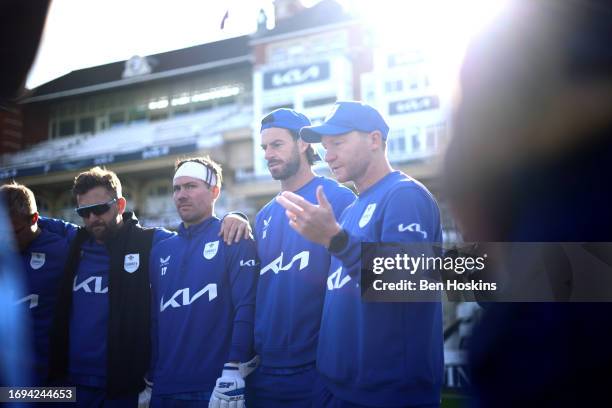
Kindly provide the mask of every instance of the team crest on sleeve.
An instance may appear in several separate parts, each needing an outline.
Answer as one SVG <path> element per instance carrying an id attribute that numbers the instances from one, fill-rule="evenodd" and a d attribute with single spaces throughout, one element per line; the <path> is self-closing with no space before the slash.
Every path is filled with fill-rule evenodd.
<path id="1" fill-rule="evenodd" d="M 139 254 L 126 254 L 124 260 L 124 270 L 129 273 L 133 273 L 134 272 L 138 269 L 139 265 Z"/>
<path id="2" fill-rule="evenodd" d="M 210 242 L 206 243 L 204 247 L 203 254 L 204 258 L 208 260 L 210 260 L 215 257 L 216 253 L 217 255 L 219 245 L 219 241 L 217 240 L 218 241 Z"/>
<path id="3" fill-rule="evenodd" d="M 35 270 L 36 270 L 42 267 L 45 263 L 46 257 L 45 253 L 32 252 L 31 255 L 30 263 L 30 267 Z"/>
<path id="4" fill-rule="evenodd" d="M 367 206 L 362 215 L 360 220 L 359 221 L 359 227 L 362 228 L 366 226 L 368 224 L 372 217 L 376 208 L 376 203 L 372 203 Z"/>

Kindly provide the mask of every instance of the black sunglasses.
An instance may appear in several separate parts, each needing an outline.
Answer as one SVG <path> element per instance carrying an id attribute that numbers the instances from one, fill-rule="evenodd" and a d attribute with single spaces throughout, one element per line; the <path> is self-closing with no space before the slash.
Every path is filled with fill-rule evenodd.
<path id="1" fill-rule="evenodd" d="M 117 197 L 113 199 L 104 203 L 90 205 L 76 208 L 75 210 L 80 217 L 85 218 L 89 218 L 90 214 L 92 213 L 97 216 L 101 215 L 105 213 L 109 210 L 111 205 L 117 201 Z"/>

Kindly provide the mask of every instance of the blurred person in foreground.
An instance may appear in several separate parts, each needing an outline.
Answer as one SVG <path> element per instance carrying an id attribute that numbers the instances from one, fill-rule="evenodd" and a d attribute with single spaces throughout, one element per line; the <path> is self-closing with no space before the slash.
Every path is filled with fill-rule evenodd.
<path id="1" fill-rule="evenodd" d="M 0 2 L 0 58 L 3 62 L 0 66 L 0 111 L 10 111 L 16 99 L 25 89 L 25 80 L 36 55 L 45 23 L 50 0 L 42 0 L 34 2 L 25 2 L 18 0 L 8 0 Z M 18 272 L 19 266 L 18 260 L 14 255 L 14 246 L 12 234 L 7 233 L 11 230 L 11 224 L 5 211 L 4 204 L 0 202 L 0 309 L 2 313 L 0 317 L 0 386 L 9 385 L 23 385 L 31 381 L 30 374 L 21 370 L 22 361 L 30 358 L 26 340 L 29 336 L 23 322 L 22 314 L 18 309 L 11 307 L 16 293 L 21 293 L 23 282 Z"/>
<path id="2" fill-rule="evenodd" d="M 596 1 L 521 1 L 514 3 L 471 43 L 461 70 L 459 104 L 453 119 L 453 137 L 445 158 L 445 185 L 452 209 L 466 241 L 545 242 L 612 242 L 612 193 L 608 168 L 612 160 L 612 17 L 610 5 Z M 483 407 L 551 406 L 609 406 L 610 368 L 612 364 L 612 305 L 604 303 L 492 303 L 487 305 L 483 320 L 473 333 L 470 358 L 476 406 Z M 611 253 L 593 253 L 602 262 L 612 265 Z"/>
<path id="3" fill-rule="evenodd" d="M 20 304 L 27 290 L 27 285 L 19 259 L 19 252 L 14 237 L 14 229 L 9 215 L 5 210 L 5 200 L 0 193 L 0 308 L 1 312 L 0 317 L 0 387 L 9 386 L 31 386 L 35 380 L 33 360 L 34 356 L 34 348 L 31 339 L 31 329 L 27 311 Z"/>

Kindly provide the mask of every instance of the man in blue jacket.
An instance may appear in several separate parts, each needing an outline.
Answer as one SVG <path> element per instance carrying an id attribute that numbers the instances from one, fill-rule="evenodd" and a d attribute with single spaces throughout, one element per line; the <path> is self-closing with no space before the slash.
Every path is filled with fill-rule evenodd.
<path id="1" fill-rule="evenodd" d="M 439 210 L 435 200 L 422 184 L 400 172 L 392 170 L 386 155 L 386 141 L 389 128 L 378 111 L 362 102 L 347 101 L 337 103 L 322 125 L 302 128 L 300 135 L 307 142 L 321 142 L 326 150 L 325 159 L 340 182 L 352 181 L 359 193 L 357 200 L 343 213 L 338 222 L 322 188 L 317 189 L 317 206 L 295 194 L 285 191 L 277 200 L 287 211 L 290 226 L 312 241 L 325 246 L 332 255 L 318 346 L 317 368 L 321 375 L 321 386 L 313 406 L 323 407 L 439 407 L 443 372 L 442 310 L 440 302 L 414 303 L 365 303 L 360 298 L 360 242 L 442 242 Z"/>
<path id="2" fill-rule="evenodd" d="M 34 352 L 34 360 L 27 368 L 33 379 L 35 385 L 41 386 L 46 384 L 48 372 L 49 344 L 49 337 L 57 301 L 57 294 L 67 254 L 69 242 L 67 238 L 42 228 L 38 224 L 39 216 L 34 195 L 30 189 L 23 185 L 15 183 L 0 186 L 0 195 L 4 198 L 8 211 L 16 242 L 21 255 L 25 285 L 24 292 L 19 295 L 18 304 L 30 317 L 32 343 L 28 344 Z"/>
<path id="3" fill-rule="evenodd" d="M 261 360 L 261 366 L 247 379 L 249 408 L 297 407 L 311 407 L 313 386 L 316 378 L 316 350 L 330 256 L 325 247 L 304 238 L 287 225 L 284 208 L 273 199 L 261 209 L 256 218 L 255 231 L 261 268 L 258 286 L 255 326 L 255 349 Z M 326 177 L 315 176 L 311 168 L 316 156 L 312 146 L 299 138 L 299 129 L 311 124 L 307 117 L 290 109 L 278 109 L 263 117 L 261 127 L 261 144 L 272 177 L 280 182 L 281 191 L 292 191 L 312 203 L 316 203 L 316 189 L 321 186 L 329 198 L 336 218 L 356 198 L 351 190 Z"/>
<path id="4" fill-rule="evenodd" d="M 219 236 L 221 222 L 214 214 L 214 205 L 220 193 L 222 175 L 220 166 L 208 158 L 193 158 L 178 161 L 173 179 L 173 199 L 182 222 L 177 235 L 156 245 L 152 251 L 149 271 L 152 288 L 153 384 L 152 407 L 201 406 L 221 407 L 226 406 L 244 407 L 244 375 L 238 364 L 248 361 L 253 355 L 253 325 L 257 279 L 259 267 L 253 240 L 244 240 L 229 246 Z"/>
<path id="5" fill-rule="evenodd" d="M 125 211 L 126 205 L 120 181 L 114 172 L 95 167 L 75 177 L 73 192 L 78 206 L 76 210 L 83 220 L 84 227 L 79 227 L 57 220 L 46 220 L 44 226 L 64 233 L 71 241 L 70 248 L 59 291 L 55 318 L 50 341 L 50 375 L 53 380 L 63 380 L 76 386 L 77 406 L 137 407 L 138 395 L 144 388 L 144 377 L 150 365 L 150 288 L 148 276 L 149 255 L 153 244 L 174 235 L 164 229 L 148 229 L 140 226 L 134 214 Z"/>

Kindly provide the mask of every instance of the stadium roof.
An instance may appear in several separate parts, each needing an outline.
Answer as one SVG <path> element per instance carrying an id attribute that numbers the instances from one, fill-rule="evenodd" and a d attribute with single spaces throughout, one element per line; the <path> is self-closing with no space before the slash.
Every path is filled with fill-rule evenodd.
<path id="1" fill-rule="evenodd" d="M 293 16 L 280 20 L 274 29 L 259 31 L 251 36 L 247 35 L 152 55 L 145 58 L 151 67 L 151 73 L 126 78 L 122 78 L 126 65 L 126 60 L 73 71 L 36 88 L 24 99 L 22 103 L 36 102 L 92 93 L 170 77 L 239 64 L 250 64 L 252 56 L 251 43 L 265 42 L 279 36 L 284 36 L 305 31 L 352 21 L 353 17 L 344 11 L 341 5 L 334 0 L 323 0 L 314 6 L 303 10 Z"/>
<path id="2" fill-rule="evenodd" d="M 93 92 L 168 77 L 250 61 L 251 51 L 249 44 L 249 38 L 247 35 L 152 55 L 146 57 L 152 69 L 152 73 L 128 78 L 122 77 L 126 61 L 120 61 L 93 67 L 77 70 L 44 84 L 34 90 L 23 102 L 33 102 Z"/>

